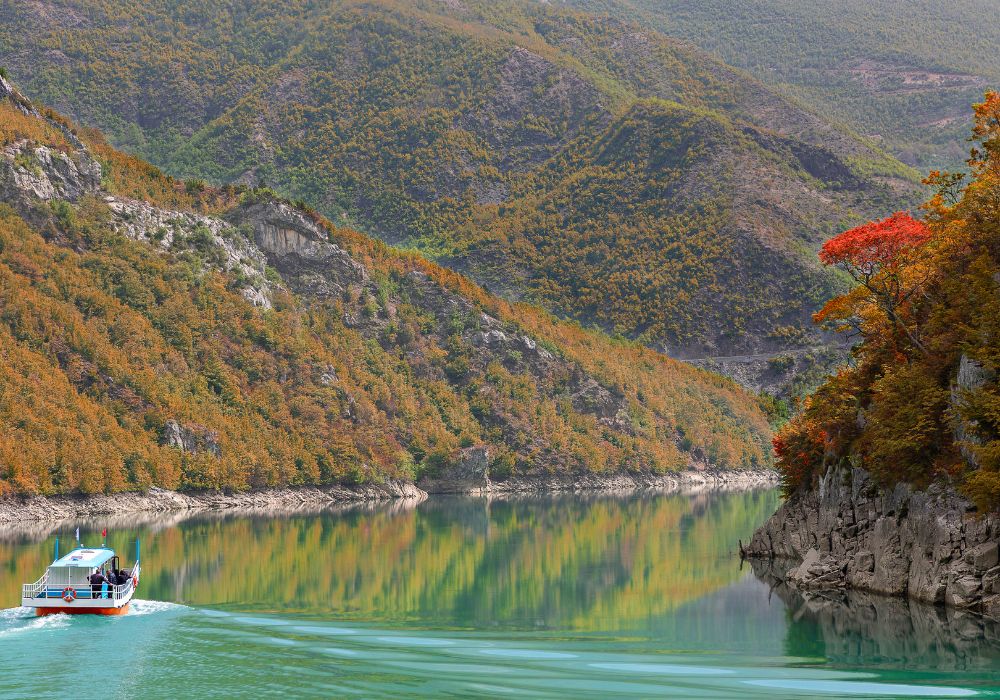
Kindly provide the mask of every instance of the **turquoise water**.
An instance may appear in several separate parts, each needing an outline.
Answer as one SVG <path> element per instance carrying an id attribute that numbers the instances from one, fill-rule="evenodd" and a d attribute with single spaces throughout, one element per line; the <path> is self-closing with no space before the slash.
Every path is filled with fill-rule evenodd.
<path id="1" fill-rule="evenodd" d="M 175 521 L 99 520 L 80 524 L 85 538 L 108 525 L 111 544 L 124 552 L 139 534 L 144 542 L 144 576 L 130 615 L 119 618 L 36 617 L 16 606 L 19 583 L 34 579 L 50 558 L 54 536 L 69 537 L 77 523 L 0 534 L 0 588 L 9 606 L 0 613 L 0 693 L 5 697 L 64 697 L 91 691 L 118 697 L 451 697 L 995 697 L 1000 678 L 997 629 L 978 620 L 901 602 L 860 596 L 803 598 L 775 583 L 770 572 L 743 569 L 732 551 L 778 503 L 774 492 L 656 496 L 535 499 L 491 503 L 475 499 L 433 499 L 413 508 L 388 508 L 277 517 L 201 517 Z"/>

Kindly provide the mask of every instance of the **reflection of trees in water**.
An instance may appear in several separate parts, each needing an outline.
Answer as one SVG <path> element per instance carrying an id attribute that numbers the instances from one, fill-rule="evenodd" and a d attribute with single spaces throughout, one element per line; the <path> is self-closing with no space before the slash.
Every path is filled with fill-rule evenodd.
<path id="1" fill-rule="evenodd" d="M 854 666 L 897 668 L 901 665 L 926 670 L 965 670 L 992 671 L 1000 660 L 1000 625 L 970 613 L 933 606 L 906 599 L 876 595 L 858 591 L 797 591 L 782 581 L 787 565 L 755 559 L 752 563 L 755 574 L 772 587 L 772 595 L 777 595 L 786 605 L 789 623 L 786 639 L 786 654 L 798 657 L 827 657 L 831 662 Z M 995 678 L 1000 682 L 1000 671 Z"/>
<path id="2" fill-rule="evenodd" d="M 409 511 L 382 509 L 284 517 L 198 517 L 144 535 L 144 597 L 207 605 L 245 605 L 367 619 L 432 619 L 460 624 L 587 628 L 602 617 L 627 623 L 660 614 L 735 581 L 740 573 L 730 554 L 737 539 L 744 538 L 776 508 L 777 494 L 773 491 L 700 494 L 696 495 L 524 497 L 492 500 L 463 498 L 432 499 Z M 42 570 L 50 556 L 51 539 L 30 545 L 0 544 L 0 556 L 16 561 L 15 570 L 0 574 L 0 585 L 10 590 Z M 136 533 L 115 530 L 110 543 L 124 549 Z"/>

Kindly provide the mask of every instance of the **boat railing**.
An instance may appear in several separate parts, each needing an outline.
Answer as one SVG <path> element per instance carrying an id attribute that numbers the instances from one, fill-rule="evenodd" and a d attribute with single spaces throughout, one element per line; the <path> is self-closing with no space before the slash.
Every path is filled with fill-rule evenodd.
<path id="1" fill-rule="evenodd" d="M 38 594 L 46 588 L 49 575 L 47 571 L 38 581 L 28 584 L 23 584 L 22 591 L 22 598 L 26 598 L 45 597 Z"/>
<path id="2" fill-rule="evenodd" d="M 134 590 L 134 578 L 130 578 L 123 584 L 111 586 L 107 586 L 107 591 L 102 587 L 95 591 L 90 583 L 51 586 L 48 585 L 48 572 L 43 577 L 34 583 L 22 585 L 22 599 L 49 599 L 62 598 L 67 588 L 73 588 L 75 599 L 89 599 L 94 600 L 99 599 L 120 601 L 129 597 Z"/>

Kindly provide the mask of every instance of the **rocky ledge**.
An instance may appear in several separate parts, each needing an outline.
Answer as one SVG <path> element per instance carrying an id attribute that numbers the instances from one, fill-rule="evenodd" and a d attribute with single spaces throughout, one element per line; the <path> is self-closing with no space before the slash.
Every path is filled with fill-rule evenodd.
<path id="1" fill-rule="evenodd" d="M 491 455 L 487 447 L 471 447 L 462 451 L 450 466 L 434 477 L 420 480 L 419 487 L 429 493 L 450 493 L 474 495 L 492 495 L 516 493 L 555 493 L 568 492 L 654 490 L 660 491 L 724 489 L 743 489 L 757 487 L 776 486 L 780 480 L 778 474 L 770 470 L 689 470 L 663 474 L 640 472 L 541 474 L 508 475 L 498 476 L 491 473 Z"/>
<path id="2" fill-rule="evenodd" d="M 209 492 L 189 492 L 183 493 L 154 488 L 146 492 L 103 495 L 6 498 L 0 499 L 0 524 L 22 524 L 99 516 L 116 516 L 124 514 L 211 511 L 269 512 L 274 513 L 304 509 L 317 510 L 347 503 L 405 500 L 420 502 L 428 495 L 410 483 L 393 481 L 375 485 L 283 488 L 237 493 Z"/>
<path id="3" fill-rule="evenodd" d="M 879 489 L 864 470 L 829 471 L 817 489 L 792 496 L 754 535 L 742 554 L 752 558 L 790 560 L 798 563 L 783 574 L 786 582 L 800 589 L 853 589 L 910 598 L 979 614 L 1000 621 L 1000 517 L 978 514 L 973 505 L 950 488 L 939 484 L 922 491 L 902 484 L 889 491 Z"/>

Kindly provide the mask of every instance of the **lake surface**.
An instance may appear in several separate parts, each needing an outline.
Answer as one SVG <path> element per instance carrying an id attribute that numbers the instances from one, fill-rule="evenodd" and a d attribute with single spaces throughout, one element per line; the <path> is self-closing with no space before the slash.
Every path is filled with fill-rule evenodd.
<path id="1" fill-rule="evenodd" d="M 884 599 L 859 596 L 802 597 L 775 583 L 771 572 L 742 567 L 733 551 L 779 503 L 774 491 L 705 494 L 536 498 L 507 501 L 437 497 L 413 507 L 364 508 L 345 512 L 264 517 L 204 516 L 145 521 L 132 517 L 80 523 L 84 542 L 97 545 L 102 526 L 119 552 L 132 552 L 136 535 L 143 539 L 144 576 L 131 614 L 118 618 L 35 617 L 17 605 L 20 583 L 36 579 L 51 559 L 56 534 L 66 546 L 78 522 L 0 533 L 0 696 L 29 698 L 98 695 L 114 697 L 549 697 L 1000 697 L 1000 632 L 975 618 Z"/>

